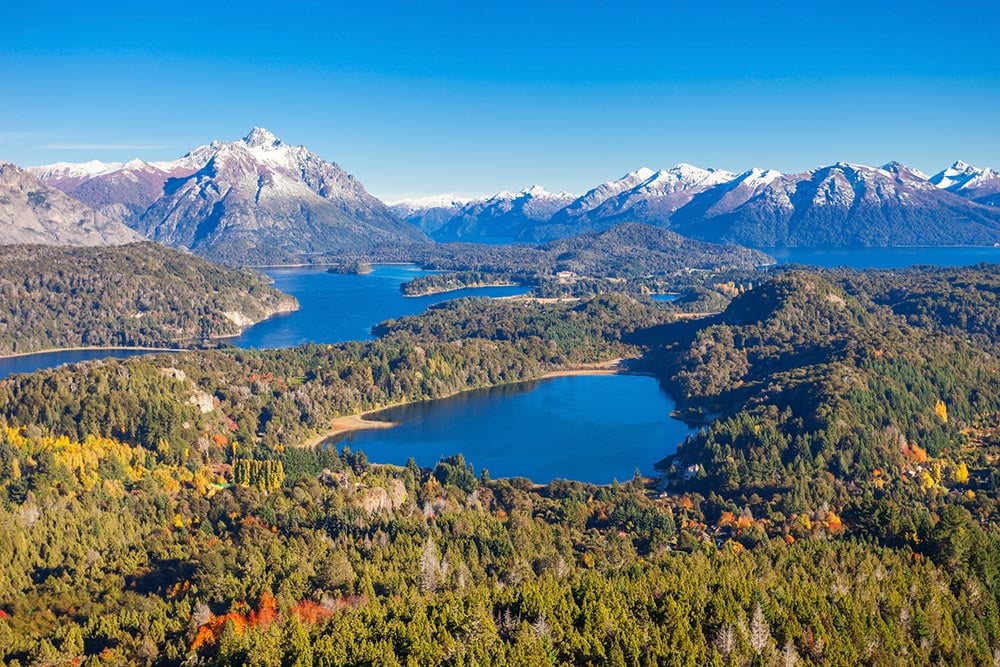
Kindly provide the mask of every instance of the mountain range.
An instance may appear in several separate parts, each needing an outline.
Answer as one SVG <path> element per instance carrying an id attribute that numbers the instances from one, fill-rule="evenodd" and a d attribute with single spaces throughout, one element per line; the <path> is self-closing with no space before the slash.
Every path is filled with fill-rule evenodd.
<path id="1" fill-rule="evenodd" d="M 58 220 L 70 226 L 49 235 L 54 243 L 114 243 L 137 239 L 120 222 L 148 238 L 233 265 L 306 261 L 310 255 L 405 247 L 430 241 L 544 242 L 607 229 L 622 222 L 643 222 L 701 240 L 765 247 L 806 246 L 976 245 L 1000 243 L 1000 172 L 958 162 L 930 177 L 893 161 L 879 168 L 842 162 L 795 174 L 756 168 L 739 173 L 684 164 L 661 170 L 641 168 L 578 195 L 548 192 L 541 185 L 473 200 L 446 195 L 386 204 L 370 194 L 356 178 L 302 146 L 288 145 L 263 128 L 255 128 L 241 140 L 203 144 L 173 162 L 61 163 L 21 170 L 10 164 L 0 185 L 0 203 L 7 242 L 43 242 L 44 230 Z M 32 203 L 27 192 L 43 193 L 49 208 Z M 55 197 L 56 189 L 70 197 Z"/>
<path id="2" fill-rule="evenodd" d="M 134 160 L 124 163 L 56 164 L 28 169 L 41 180 L 60 189 L 108 217 L 115 217 L 150 239 L 229 263 L 261 263 L 300 261 L 303 255 L 427 241 L 421 232 L 395 215 L 384 203 L 368 193 L 356 178 L 301 146 L 288 145 L 263 128 L 255 128 L 241 140 L 230 142 L 215 142 L 197 148 L 171 163 Z"/>
<path id="3" fill-rule="evenodd" d="M 579 197 L 550 195 L 538 185 L 515 196 L 505 192 L 490 198 L 446 203 L 430 198 L 424 207 L 415 199 L 392 203 L 393 210 L 440 241 L 490 239 L 539 242 L 605 229 L 624 221 L 637 221 L 666 227 L 701 240 L 741 243 L 761 247 L 798 246 L 863 246 L 981 244 L 1000 243 L 1000 172 L 959 162 L 931 177 L 893 161 L 877 168 L 841 162 L 794 175 L 756 168 L 738 173 L 679 164 L 666 170 L 640 169 L 595 187 Z M 563 202 L 567 202 L 548 216 L 524 215 L 519 211 L 546 211 Z M 494 200 L 511 201 L 498 215 Z"/>

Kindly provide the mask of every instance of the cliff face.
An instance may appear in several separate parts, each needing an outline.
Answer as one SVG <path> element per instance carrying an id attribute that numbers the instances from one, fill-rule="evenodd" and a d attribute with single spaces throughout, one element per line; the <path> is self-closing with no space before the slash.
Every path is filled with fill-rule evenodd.
<path id="1" fill-rule="evenodd" d="M 141 236 L 120 222 L 88 207 L 57 189 L 45 184 L 32 174 L 10 163 L 0 163 L 0 245 L 31 243 L 35 244 L 80 246 L 119 245 L 143 240 Z"/>

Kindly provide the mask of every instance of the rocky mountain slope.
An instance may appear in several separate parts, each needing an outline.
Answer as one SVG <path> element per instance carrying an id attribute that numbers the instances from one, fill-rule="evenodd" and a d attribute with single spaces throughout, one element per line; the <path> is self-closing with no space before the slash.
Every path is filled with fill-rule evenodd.
<path id="1" fill-rule="evenodd" d="M 356 178 L 301 146 L 287 145 L 265 129 L 256 128 L 240 141 L 216 142 L 198 148 L 177 161 L 160 163 L 131 162 L 123 164 L 54 165 L 33 170 L 55 185 L 98 206 L 116 208 L 122 218 L 148 238 L 227 263 L 250 264 L 295 262 L 310 254 L 385 245 L 396 245 L 427 241 L 426 237 L 367 191 Z"/>
<path id="2" fill-rule="evenodd" d="M 682 212 L 667 224 L 680 233 L 708 240 L 727 241 L 763 247 L 796 246 L 853 246 L 982 245 L 1000 241 L 1000 210 L 975 203 L 935 186 L 919 174 L 895 162 L 878 168 L 842 163 L 808 172 L 776 178 L 740 205 L 708 216 Z"/>
<path id="3" fill-rule="evenodd" d="M 842 162 L 793 175 L 757 168 L 738 173 L 683 164 L 657 171 L 645 167 L 592 188 L 582 196 L 548 192 L 540 186 L 471 200 L 446 195 L 399 201 L 388 206 L 369 194 L 355 178 L 301 146 L 287 145 L 265 129 L 256 128 L 240 141 L 209 143 L 172 162 L 149 162 L 61 164 L 31 168 L 39 177 L 104 213 L 109 219 L 121 219 L 150 238 L 233 264 L 301 261 L 311 255 L 424 243 L 428 233 L 437 241 L 541 242 L 604 230 L 623 222 L 641 222 L 667 228 L 698 239 L 758 246 L 859 246 L 989 244 L 1000 242 L 1000 172 L 957 162 L 931 177 L 893 161 L 879 168 Z"/>
<path id="4" fill-rule="evenodd" d="M 31 173 L 10 163 L 0 162 L 0 245 L 29 243 L 33 244 L 82 246 L 123 244 L 141 240 L 141 236 L 117 220 L 90 208 L 59 190 L 44 183 Z"/>
<path id="5" fill-rule="evenodd" d="M 387 204 L 395 214 L 414 225 L 426 234 L 432 234 L 446 224 L 467 204 L 474 201 L 470 198 L 457 197 L 451 193 L 418 198 L 397 200 Z"/>
<path id="6" fill-rule="evenodd" d="M 978 168 L 961 161 L 957 161 L 949 167 L 936 174 L 929 179 L 931 183 L 938 187 L 980 203 L 996 206 L 1000 206 L 1000 171 L 990 168 Z"/>
<path id="7" fill-rule="evenodd" d="M 503 191 L 488 199 L 469 202 L 434 233 L 434 239 L 442 241 L 466 240 L 471 241 L 496 240 L 518 235 L 521 229 L 549 220 L 555 213 L 576 199 L 574 195 L 563 192 L 553 194 L 548 192 L 538 184 L 517 193 Z"/>
<path id="8" fill-rule="evenodd" d="M 265 130 L 257 128 L 242 140 L 220 145 L 203 168 L 187 177 L 168 181 L 163 195 L 142 215 L 137 228 L 150 239 L 187 248 L 211 258 L 238 263 L 288 262 L 309 254 L 374 245 L 425 241 L 424 235 L 390 211 L 382 202 L 370 195 L 356 178 L 300 146 L 289 146 Z"/>
<path id="9" fill-rule="evenodd" d="M 149 162 L 139 159 L 134 159 L 124 163 L 92 161 L 84 163 L 62 163 L 26 168 L 47 184 L 59 189 L 92 208 L 99 210 L 111 217 L 116 217 L 127 223 L 134 221 L 157 199 L 162 195 L 167 180 L 192 174 L 205 164 L 212 153 L 220 144 L 216 143 L 197 148 L 177 160 L 160 162 Z"/>

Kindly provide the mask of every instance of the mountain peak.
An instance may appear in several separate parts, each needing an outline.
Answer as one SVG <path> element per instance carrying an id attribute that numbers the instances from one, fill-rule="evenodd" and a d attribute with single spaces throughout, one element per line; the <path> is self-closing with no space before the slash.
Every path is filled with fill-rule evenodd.
<path id="1" fill-rule="evenodd" d="M 908 166 L 898 161 L 894 160 L 882 166 L 881 170 L 898 177 L 921 182 L 929 181 L 929 176 L 917 169 Z"/>
<path id="2" fill-rule="evenodd" d="M 630 178 L 636 178 L 640 180 L 646 180 L 658 173 L 647 167 L 640 167 L 640 168 L 623 176 L 621 180 L 627 180 Z"/>
<path id="3" fill-rule="evenodd" d="M 249 147 L 269 147 L 281 145 L 283 143 L 272 133 L 265 128 L 255 127 L 246 135 L 243 140 Z"/>
<path id="4" fill-rule="evenodd" d="M 957 160 L 951 165 L 950 169 L 961 172 L 971 169 L 975 169 L 975 168 L 961 160 Z"/>

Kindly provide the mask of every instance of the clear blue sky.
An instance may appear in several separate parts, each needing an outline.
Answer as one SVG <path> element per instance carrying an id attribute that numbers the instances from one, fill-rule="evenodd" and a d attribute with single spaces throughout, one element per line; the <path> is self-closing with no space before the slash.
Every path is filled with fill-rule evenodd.
<path id="1" fill-rule="evenodd" d="M 242 3 L 239 9 L 219 3 L 61 2 L 7 2 L 0 18 L 0 158 L 26 165 L 71 160 L 170 159 L 213 139 L 236 139 L 257 124 L 340 164 L 383 198 L 446 192 L 483 194 L 541 183 L 551 190 L 581 191 L 640 166 L 665 167 L 681 161 L 739 171 L 754 165 L 796 172 L 839 160 L 876 164 L 895 159 L 932 173 L 959 157 L 974 164 L 1000 166 L 1000 2 L 971 0 L 958 4 L 912 0 L 896 2 L 526 2 L 382 3 L 294 2 Z"/>

